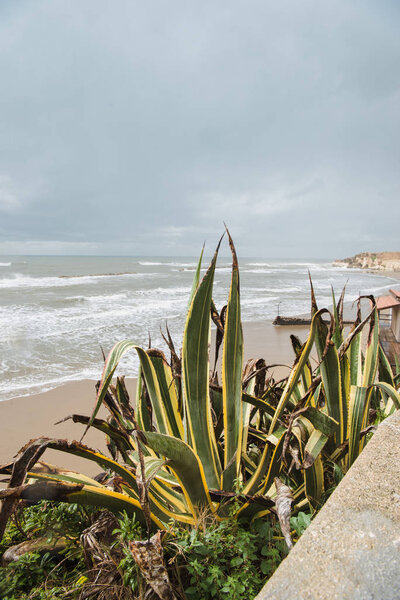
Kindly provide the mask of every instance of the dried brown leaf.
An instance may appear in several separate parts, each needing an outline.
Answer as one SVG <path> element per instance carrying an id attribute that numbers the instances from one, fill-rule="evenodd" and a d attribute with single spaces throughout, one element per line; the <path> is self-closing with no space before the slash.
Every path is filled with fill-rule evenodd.
<path id="1" fill-rule="evenodd" d="M 29 441 L 20 451 L 20 455 L 14 463 L 9 484 L 9 488 L 17 488 L 21 486 L 25 479 L 27 471 L 32 467 L 41 456 L 47 447 L 48 441 L 45 437 Z M 0 541 L 2 539 L 8 520 L 13 513 L 18 503 L 18 496 L 10 495 L 4 498 L 0 512 Z"/>
<path id="2" fill-rule="evenodd" d="M 161 539 L 163 532 L 159 530 L 148 541 L 138 541 L 130 542 L 130 549 L 135 560 L 145 580 L 161 600 L 177 600 L 170 582 L 166 568 L 164 564 L 162 547 L 161 543 Z"/>
<path id="3" fill-rule="evenodd" d="M 274 479 L 277 491 L 277 496 L 275 502 L 275 506 L 279 521 L 282 533 L 288 547 L 289 551 L 293 548 L 293 544 L 290 533 L 290 524 L 291 506 L 293 502 L 293 497 L 290 488 L 286 485 L 277 477 Z"/>

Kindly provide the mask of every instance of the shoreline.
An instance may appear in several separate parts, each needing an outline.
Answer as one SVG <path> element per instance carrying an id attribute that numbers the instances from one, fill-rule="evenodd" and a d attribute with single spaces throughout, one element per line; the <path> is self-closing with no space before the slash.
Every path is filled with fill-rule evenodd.
<path id="1" fill-rule="evenodd" d="M 71 381 L 47 391 L 0 401 L 0 464 L 5 464 L 11 461 L 15 454 L 31 439 L 43 436 L 73 440 L 80 439 L 84 430 L 84 425 L 74 423 L 70 420 L 56 425 L 55 423 L 74 413 L 88 415 L 94 410 L 96 396 L 94 380 Z M 304 341 L 307 337 L 309 326 L 295 326 L 283 328 L 275 327 L 268 321 L 243 323 L 244 341 L 244 363 L 251 358 L 264 358 L 268 365 L 288 365 L 275 367 L 268 372 L 278 379 L 286 376 L 295 359 L 290 340 L 290 333 L 297 335 Z M 46 450 L 42 459 L 47 462 L 80 471 L 93 476 L 101 470 L 97 465 L 84 459 L 52 450 Z M 102 451 L 106 450 L 104 434 L 91 428 L 84 439 L 86 445 Z M 136 378 L 127 378 L 126 382 L 131 399 L 135 398 Z M 99 418 L 105 418 L 108 414 L 103 406 L 99 413 Z"/>
<path id="2" fill-rule="evenodd" d="M 55 425 L 55 423 L 74 413 L 79 414 L 90 415 L 95 405 L 95 380 L 72 380 L 46 391 L 31 393 L 0 401 L 0 465 L 10 462 L 16 453 L 31 439 L 39 437 L 51 437 L 71 440 L 80 439 L 85 426 L 68 421 Z M 268 365 L 276 365 L 267 372 L 277 380 L 286 376 L 294 361 L 294 355 L 290 340 L 290 333 L 299 336 L 302 342 L 306 339 L 310 325 L 291 325 L 283 327 L 272 325 L 272 320 L 246 321 L 242 322 L 244 335 L 244 363 L 251 358 L 264 358 Z M 94 476 L 100 470 L 96 464 L 72 455 L 60 456 L 61 452 L 47 449 L 42 459 L 46 462 L 62 465 Z M 102 451 L 106 450 L 104 434 L 91 428 L 84 439 L 86 445 Z M 131 399 L 135 398 L 136 379 L 132 377 L 126 380 Z M 400 280 L 400 272 L 385 271 L 378 274 Z M 345 302 L 345 313 L 351 318 L 355 318 L 355 309 Z M 102 408 L 99 413 L 100 418 L 108 417 L 106 411 Z"/>

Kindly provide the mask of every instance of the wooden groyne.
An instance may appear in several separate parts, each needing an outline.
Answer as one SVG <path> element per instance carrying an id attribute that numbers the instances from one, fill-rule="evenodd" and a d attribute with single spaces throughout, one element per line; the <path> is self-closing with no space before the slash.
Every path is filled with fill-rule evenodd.
<path id="1" fill-rule="evenodd" d="M 292 316 L 294 317 L 283 317 L 278 315 L 273 321 L 272 324 L 278 326 L 291 326 L 296 325 L 305 326 L 311 324 L 311 317 Z M 344 320 L 342 324 L 349 325 L 355 322 L 352 320 Z M 329 325 L 329 321 L 325 320 L 326 324 Z"/>

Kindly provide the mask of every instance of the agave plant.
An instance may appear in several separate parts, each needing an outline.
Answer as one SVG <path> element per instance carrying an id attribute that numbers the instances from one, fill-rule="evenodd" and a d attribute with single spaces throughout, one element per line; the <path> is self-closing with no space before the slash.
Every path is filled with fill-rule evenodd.
<path id="1" fill-rule="evenodd" d="M 332 289 L 333 309 L 332 315 L 327 309 L 318 310 L 312 284 L 310 280 L 313 318 L 308 338 L 304 345 L 292 335 L 292 342 L 298 361 L 289 377 L 271 423 L 269 433 L 273 432 L 287 406 L 291 406 L 290 424 L 285 441 L 296 469 L 289 468 L 289 476 L 293 478 L 292 485 L 304 483 L 304 492 L 311 509 L 319 507 L 323 499 L 327 480 L 327 472 L 333 468 L 343 473 L 350 467 L 364 446 L 367 434 L 374 427 L 369 427 L 370 404 L 373 397 L 375 406 L 381 407 L 385 417 L 400 407 L 400 399 L 389 363 L 379 343 L 379 321 L 374 297 L 367 297 L 373 307 L 365 319 L 361 320 L 360 297 L 355 323 L 345 340 L 343 333 L 343 319 L 344 289 L 337 305 Z M 319 363 L 317 368 L 313 371 L 309 360 L 310 352 L 315 347 Z M 363 352 L 362 337 L 363 327 L 368 324 L 369 328 L 367 343 Z M 315 421 L 310 420 L 308 413 L 310 409 L 320 411 L 314 414 Z M 322 318 L 325 313 L 331 319 L 328 325 Z M 323 415 L 329 417 L 331 421 L 319 419 Z"/>
<path id="2" fill-rule="evenodd" d="M 172 356 L 169 362 L 160 350 L 145 350 L 129 340 L 116 343 L 106 360 L 92 417 L 72 415 L 74 421 L 103 431 L 107 437 L 111 457 L 90 449 L 81 442 L 42 439 L 28 445 L 14 465 L 5 465 L 0 472 L 12 473 L 8 490 L 0 494 L 5 499 L 0 517 L 0 532 L 18 498 L 50 498 L 71 502 L 95 504 L 116 512 L 134 514 L 149 528 L 163 527 L 171 519 L 190 525 L 195 523 L 205 510 L 219 517 L 224 515 L 230 499 L 234 497 L 238 517 L 260 516 L 272 510 L 277 490 L 274 480 L 278 475 L 291 487 L 296 509 L 308 504 L 314 509 L 323 499 L 329 464 L 344 470 L 352 463 L 365 442 L 370 402 L 383 403 L 386 413 L 400 406 L 400 400 L 390 368 L 379 346 L 376 307 L 362 322 L 360 313 L 347 339 L 343 335 L 343 293 L 332 314 L 325 309 L 318 310 L 312 289 L 313 317 L 308 337 L 304 345 L 296 338 L 292 339 L 296 360 L 289 376 L 277 384 L 265 378 L 266 363 L 254 361 L 243 368 L 243 340 L 240 312 L 239 268 L 234 245 L 228 231 L 232 259 L 232 275 L 227 306 L 219 313 L 213 302 L 212 291 L 219 245 L 204 277 L 200 282 L 201 254 L 192 288 L 183 339 L 182 355 L 178 356 L 168 331 L 166 340 Z M 36 461 L 47 447 L 87 458 L 114 475 L 103 482 Z M 137 352 L 140 362 L 135 411 L 131 405 L 123 378 L 117 377 L 115 386 L 112 381 L 120 359 L 129 351 Z M 209 347 L 212 320 L 217 326 L 214 368 L 210 370 Z M 369 323 L 369 335 L 366 350 L 362 352 L 361 331 Z M 108 421 L 96 418 L 101 405 L 105 405 L 110 414 Z M 216 365 L 222 343 L 221 382 L 219 386 Z M 315 346 L 319 365 L 312 369 L 309 355 Z M 381 381 L 376 383 L 378 364 Z"/>
<path id="3" fill-rule="evenodd" d="M 71 417 L 76 421 L 102 430 L 108 437 L 112 458 L 88 448 L 83 443 L 45 439 L 34 442 L 37 452 L 35 459 L 48 447 L 87 458 L 117 475 L 112 482 L 113 489 L 90 478 L 41 463 L 32 468 L 33 459 L 22 459 L 20 471 L 26 470 L 31 483 L 24 486 L 12 479 L 8 497 L 54 496 L 65 501 L 99 504 L 115 511 L 125 510 L 130 514 L 135 513 L 144 521 L 144 505 L 148 506 L 148 516 L 156 527 L 160 527 L 172 518 L 183 523 L 194 523 L 205 509 L 215 513 L 222 512 L 225 499 L 234 492 L 236 482 L 241 479 L 242 463 L 254 464 L 247 455 L 248 429 L 251 405 L 243 403 L 242 377 L 243 341 L 240 313 L 239 271 L 234 245 L 228 233 L 233 260 L 231 286 L 223 325 L 212 299 L 213 281 L 219 245 L 204 277 L 200 283 L 201 256 L 198 266 L 190 300 L 183 339 L 182 358 L 178 358 L 169 335 L 172 358 L 170 365 L 161 351 L 151 349 L 147 351 L 130 341 L 123 341 L 116 344 L 107 358 L 98 391 L 96 405 L 91 418 L 75 415 Z M 259 435 L 268 448 L 246 482 L 242 495 L 243 506 L 257 493 L 264 492 L 280 469 L 280 450 L 283 437 L 283 428 L 278 439 L 275 434 L 270 439 L 259 430 Z M 118 378 L 115 387 L 110 384 L 121 357 L 130 350 L 136 351 L 140 361 L 136 407 L 133 411 L 122 377 Z M 222 386 L 211 385 L 209 355 L 211 315 L 218 323 L 223 335 Z M 109 409 L 110 419 L 106 421 L 95 418 L 102 403 Z M 261 496 L 257 501 L 259 508 L 273 504 Z M 2 472 L 11 471 L 6 465 Z"/>

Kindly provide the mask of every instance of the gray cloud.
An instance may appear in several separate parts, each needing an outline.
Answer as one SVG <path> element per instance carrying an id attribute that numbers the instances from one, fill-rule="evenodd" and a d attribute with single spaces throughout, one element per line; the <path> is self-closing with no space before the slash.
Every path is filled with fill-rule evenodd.
<path id="1" fill-rule="evenodd" d="M 231 229 L 241 255 L 336 257 L 364 250 L 398 250 L 400 102 L 400 40 L 398 33 L 400 6 L 397 2 L 295 0 L 276 2 L 234 0 L 218 2 L 154 2 L 90 0 L 77 3 L 49 0 L 11 2 L 0 3 L 0 251 L 165 254 L 196 254 L 204 239 L 214 244 L 225 220 Z"/>

